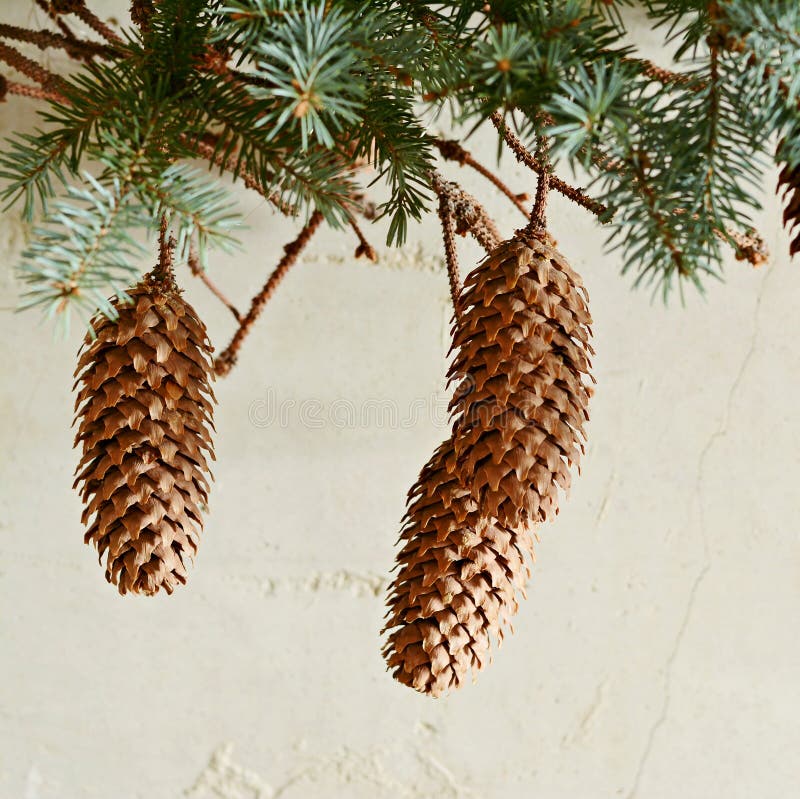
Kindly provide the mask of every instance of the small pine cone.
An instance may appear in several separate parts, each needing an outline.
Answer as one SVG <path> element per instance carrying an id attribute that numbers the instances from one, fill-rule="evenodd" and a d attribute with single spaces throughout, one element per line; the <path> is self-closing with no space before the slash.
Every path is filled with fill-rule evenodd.
<path id="1" fill-rule="evenodd" d="M 779 177 L 778 190 L 783 197 L 786 203 L 783 216 L 784 225 L 792 237 L 790 248 L 790 253 L 792 257 L 800 251 L 800 233 L 796 229 L 800 223 L 800 166 L 791 169 L 788 164 L 784 164 Z"/>
<path id="2" fill-rule="evenodd" d="M 571 464 L 580 462 L 591 389 L 584 377 L 591 377 L 590 317 L 585 290 L 578 275 L 573 271 L 547 235 L 523 240 L 515 238 L 498 246 L 466 279 L 460 299 L 463 316 L 454 333 L 455 358 L 448 376 L 460 382 L 450 408 L 454 411 L 455 473 L 461 485 L 470 487 L 483 515 L 516 530 L 521 524 L 545 522 L 557 513 L 559 488 L 569 489 Z"/>
<path id="3" fill-rule="evenodd" d="M 476 503 L 450 472 L 455 456 L 451 439 L 439 446 L 409 493 L 409 503 L 401 536 L 405 543 L 397 557 L 399 571 L 389 591 L 387 621 L 384 632 L 390 631 L 382 652 L 396 680 L 434 698 L 464 683 L 471 671 L 478 672 L 489 658 L 491 637 L 501 642 L 505 623 L 518 610 L 517 590 L 524 596 L 524 587 L 529 575 L 526 554 L 533 558 L 533 540 L 527 529 L 516 531 L 481 517 Z"/>
<path id="4" fill-rule="evenodd" d="M 97 314 L 79 355 L 75 386 L 81 385 L 76 402 L 77 444 L 83 447 L 74 487 L 79 487 L 85 507 L 81 522 L 88 527 L 84 542 L 96 545 L 101 560 L 106 553 L 106 577 L 122 593 L 156 594 L 162 587 L 168 594 L 187 579 L 187 560 L 196 554 L 209 487 L 207 457 L 214 458 L 211 437 L 214 395 L 209 383 L 213 375 L 205 326 L 181 296 L 172 275 L 153 271 L 129 292 L 132 302 L 113 301 L 118 318 Z"/>

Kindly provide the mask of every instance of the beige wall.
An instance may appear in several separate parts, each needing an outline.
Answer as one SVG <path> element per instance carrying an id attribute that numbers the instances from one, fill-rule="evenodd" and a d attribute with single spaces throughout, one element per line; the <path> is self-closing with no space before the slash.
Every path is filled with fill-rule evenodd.
<path id="1" fill-rule="evenodd" d="M 800 572 L 797 477 L 800 472 L 798 266 L 789 264 L 770 174 L 761 226 L 775 256 L 760 272 L 729 259 L 725 282 L 666 310 L 619 276 L 619 259 L 601 253 L 604 234 L 584 213 L 556 197 L 552 209 L 553 233 L 589 287 L 596 324 L 596 389 L 585 468 L 557 522 L 544 529 L 529 596 L 506 643 L 476 685 L 436 702 L 401 687 L 384 674 L 379 645 L 383 595 L 406 491 L 446 429 L 428 410 L 412 424 L 304 424 L 296 407 L 282 425 L 260 426 L 267 400 L 317 400 L 336 415 L 370 401 L 395 404 L 402 423 L 416 402 L 443 402 L 449 315 L 448 292 L 433 220 L 413 231 L 413 241 L 402 252 L 383 252 L 380 265 L 353 261 L 349 235 L 324 232 L 289 276 L 243 349 L 240 365 L 218 387 L 216 480 L 206 534 L 188 586 L 168 598 L 118 597 L 82 539 L 79 500 L 71 489 L 73 465 L 70 386 L 78 335 L 56 342 L 34 314 L 13 315 L 17 288 L 10 274 L 24 236 L 13 215 L 0 218 L 2 390 L 0 394 L 0 791 L 1 799 L 198 799 L 465 798 L 786 799 L 798 790 Z M 242 193 L 248 221 L 243 255 L 214 258 L 213 276 L 244 306 L 296 228 Z M 180 275 L 219 348 L 232 333 L 233 319 L 183 269 Z M 522 221 L 484 182 L 457 168 L 451 171 L 495 211 L 506 233 Z M 13 98 L 0 109 L 1 132 L 33 122 L 28 102 Z M 531 179 L 506 162 L 505 173 L 514 187 L 531 189 Z M 25 20 L 28 4 L 2 2 L 3 16 Z M 472 145 L 489 160 L 493 151 L 489 135 Z M 478 253 L 465 245 L 464 266 L 471 269 Z"/>

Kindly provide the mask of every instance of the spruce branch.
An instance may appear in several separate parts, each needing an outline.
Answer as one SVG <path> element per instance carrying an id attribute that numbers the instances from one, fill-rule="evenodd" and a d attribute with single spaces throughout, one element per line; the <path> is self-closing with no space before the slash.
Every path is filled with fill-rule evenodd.
<path id="1" fill-rule="evenodd" d="M 83 177 L 89 189 L 69 188 L 66 199 L 57 201 L 43 224 L 34 228 L 32 240 L 24 252 L 18 274 L 27 287 L 22 299 L 22 307 L 44 306 L 48 316 L 57 315 L 65 331 L 69 329 L 71 307 L 80 308 L 87 318 L 98 308 L 107 314 L 113 314 L 113 308 L 106 296 L 109 286 L 120 293 L 137 271 L 132 262 L 144 250 L 131 236 L 131 230 L 140 224 L 144 210 L 134 202 L 129 188 L 116 181 L 105 187 L 88 174 Z"/>

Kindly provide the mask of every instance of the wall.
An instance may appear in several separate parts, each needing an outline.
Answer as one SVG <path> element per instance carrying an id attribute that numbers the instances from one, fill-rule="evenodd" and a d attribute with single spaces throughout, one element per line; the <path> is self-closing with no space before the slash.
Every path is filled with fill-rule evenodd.
<path id="1" fill-rule="evenodd" d="M 79 333 L 59 342 L 36 316 L 12 314 L 17 292 L 11 273 L 25 233 L 12 214 L 1 218 L 0 358 L 4 368 L 0 406 L 0 791 L 1 799 L 316 799 L 573 797 L 783 799 L 797 791 L 800 741 L 798 496 L 800 355 L 796 345 L 800 283 L 789 261 L 771 174 L 765 183 L 766 209 L 758 221 L 775 256 L 761 271 L 729 258 L 725 282 L 666 309 L 619 276 L 619 259 L 601 253 L 604 234 L 581 210 L 555 198 L 551 222 L 562 249 L 588 283 L 595 320 L 597 389 L 584 468 L 557 522 L 544 529 L 528 597 L 505 644 L 477 684 L 436 702 L 395 684 L 384 671 L 379 646 L 383 595 L 406 491 L 446 429 L 440 413 L 421 412 L 412 423 L 403 423 L 420 401 L 442 407 L 450 309 L 435 223 L 425 222 L 402 252 L 382 251 L 380 265 L 354 261 L 348 233 L 322 233 L 274 297 L 230 377 L 218 384 L 216 481 L 207 529 L 189 584 L 171 597 L 120 597 L 106 584 L 93 552 L 83 545 L 79 502 L 72 483 L 71 376 Z M 256 290 L 297 227 L 273 215 L 256 197 L 240 194 L 249 221 L 241 255 L 214 257 L 213 275 L 242 306 Z M 270 396 L 279 402 L 319 400 L 326 410 L 394 403 L 401 421 L 304 425 L 296 405 L 284 424 L 261 426 Z M 232 333 L 233 318 L 184 269 L 179 276 L 220 347 Z M 478 178 L 457 168 L 449 170 L 487 203 L 510 233 L 522 218 Z M 0 132 L 34 124 L 30 102 L 14 98 L 0 108 Z M 38 16 L 22 3 L 3 3 L 2 16 L 25 22 Z M 504 171 L 515 188 L 531 187 L 531 179 L 507 162 Z M 470 145 L 490 161 L 494 150 L 489 135 Z M 464 246 L 464 267 L 471 268 L 478 251 Z M 637 40 L 655 38 L 639 26 Z"/>

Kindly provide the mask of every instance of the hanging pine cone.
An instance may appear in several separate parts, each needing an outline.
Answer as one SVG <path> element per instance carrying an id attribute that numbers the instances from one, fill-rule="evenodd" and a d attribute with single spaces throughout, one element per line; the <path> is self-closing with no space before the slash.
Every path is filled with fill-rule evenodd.
<path id="1" fill-rule="evenodd" d="M 529 574 L 526 555 L 533 557 L 533 541 L 526 528 L 516 531 L 481 516 L 476 503 L 451 473 L 455 455 L 451 439 L 440 445 L 411 490 L 401 538 L 405 543 L 397 557 L 399 571 L 389 591 L 386 631 L 390 630 L 383 654 L 397 681 L 435 697 L 464 683 L 470 672 L 479 670 L 488 661 L 491 638 L 502 640 L 504 624 L 518 610 L 517 591 L 522 593 Z"/>
<path id="2" fill-rule="evenodd" d="M 163 588 L 168 594 L 187 579 L 187 560 L 196 554 L 208 490 L 206 455 L 214 458 L 209 428 L 213 428 L 210 347 L 203 323 L 181 296 L 170 269 L 171 254 L 162 244 L 162 263 L 129 292 L 132 302 L 113 301 L 118 319 L 99 314 L 92 322 L 93 332 L 85 340 L 76 371 L 76 386 L 81 385 L 76 402 L 77 444 L 81 443 L 83 454 L 76 474 L 85 508 L 81 522 L 90 523 L 84 541 L 96 545 L 101 560 L 106 553 L 106 577 L 124 595 L 127 591 L 152 595 Z"/>
<path id="3" fill-rule="evenodd" d="M 461 381 L 451 407 L 455 413 L 454 444 L 457 458 L 453 466 L 461 485 L 470 487 L 483 515 L 516 530 L 523 523 L 537 523 L 552 518 L 558 511 L 558 490 L 570 487 L 570 465 L 579 463 L 592 388 L 584 380 L 590 376 L 591 334 L 587 296 L 580 279 L 557 250 L 548 235 L 517 237 L 498 246 L 466 279 L 460 301 L 463 317 L 454 335 L 455 358 L 450 371 L 450 380 Z"/>
<path id="4" fill-rule="evenodd" d="M 783 216 L 784 225 L 793 237 L 790 246 L 790 253 L 792 257 L 800 251 L 800 232 L 796 231 L 800 221 L 800 166 L 791 169 L 788 164 L 784 164 L 779 177 L 778 190 L 782 195 L 786 204 Z"/>

